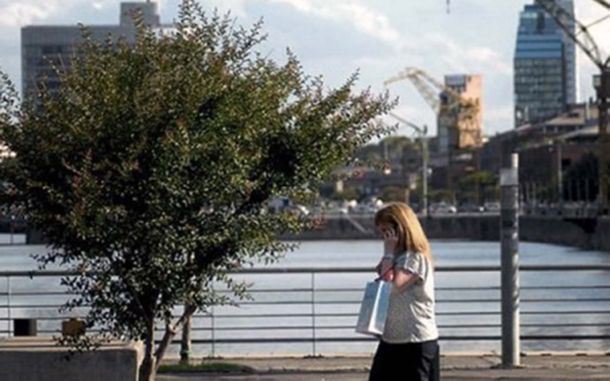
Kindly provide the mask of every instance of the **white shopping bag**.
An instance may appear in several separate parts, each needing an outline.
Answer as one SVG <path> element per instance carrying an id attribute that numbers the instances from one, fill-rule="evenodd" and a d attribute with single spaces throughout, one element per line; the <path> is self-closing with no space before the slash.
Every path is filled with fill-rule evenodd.
<path id="1" fill-rule="evenodd" d="M 371 335 L 380 335 L 383 333 L 387 316 L 390 295 L 393 283 L 379 280 L 366 283 L 364 295 L 361 305 L 358 320 L 356 327 L 356 332 Z"/>

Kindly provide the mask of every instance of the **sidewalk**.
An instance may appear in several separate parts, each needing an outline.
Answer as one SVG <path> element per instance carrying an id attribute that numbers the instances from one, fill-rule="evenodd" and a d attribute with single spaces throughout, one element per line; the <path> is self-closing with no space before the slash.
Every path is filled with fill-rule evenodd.
<path id="1" fill-rule="evenodd" d="M 442 377 L 443 381 L 464 380 L 523 380 L 610 380 L 610 353 L 589 353 L 587 354 L 539 354 L 523 356 L 521 360 L 522 366 L 517 369 L 501 369 L 501 357 L 495 355 L 448 355 L 441 358 Z M 198 380 L 215 381 L 228 380 L 257 380 L 274 381 L 278 380 L 303 381 L 366 381 L 371 361 L 371 357 L 331 357 L 309 358 L 236 358 L 216 360 L 220 362 L 229 362 L 253 368 L 253 372 L 248 374 L 239 373 L 215 374 L 165 374 L 157 376 L 159 381 Z"/>

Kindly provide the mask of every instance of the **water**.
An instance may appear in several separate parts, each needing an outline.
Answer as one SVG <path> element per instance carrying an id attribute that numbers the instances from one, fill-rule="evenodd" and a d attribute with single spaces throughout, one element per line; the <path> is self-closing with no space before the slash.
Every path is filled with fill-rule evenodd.
<path id="1" fill-rule="evenodd" d="M 210 327 L 215 326 L 214 339 L 219 340 L 281 338 L 308 338 L 313 335 L 311 314 L 314 307 L 317 315 L 315 335 L 318 339 L 342 337 L 357 339 L 364 337 L 354 333 L 353 328 L 364 284 L 376 275 L 372 271 L 357 273 L 317 273 L 313 279 L 311 274 L 251 274 L 238 277 L 251 283 L 256 304 L 245 303 L 240 307 L 214 307 L 215 320 L 202 316 L 194 321 L 193 339 L 212 339 Z M 610 303 L 606 300 L 610 290 L 610 272 L 597 271 L 575 272 L 531 272 L 521 271 L 521 314 L 522 336 L 562 335 L 610 335 Z M 436 272 L 437 317 L 442 337 L 500 336 L 499 272 Z M 298 249 L 268 267 L 283 268 L 374 267 L 382 249 L 381 241 L 317 241 L 303 242 Z M 461 241 L 432 241 L 432 248 L 436 266 L 500 266 L 500 243 Z M 538 243 L 520 243 L 520 263 L 526 265 L 610 264 L 610 253 L 606 253 Z M 28 295 L 28 291 L 56 289 L 57 279 L 35 279 L 22 282 L 12 280 L 11 291 L 24 294 L 11 296 L 11 317 L 58 317 L 55 306 L 61 304 L 63 297 L 53 296 Z M 292 343 L 237 343 L 195 344 L 194 351 L 202 355 L 261 354 L 311 354 L 314 350 L 312 342 Z M 526 351 L 587 350 L 610 350 L 610 340 L 522 340 L 522 348 Z M 0 246 L 0 262 L 2 270 L 33 270 L 37 265 L 28 255 L 46 251 L 44 246 L 17 246 Z M 500 350 L 500 340 L 446 340 L 442 342 L 444 352 L 491 352 Z M 315 344 L 315 353 L 371 353 L 376 345 L 373 341 L 351 342 L 325 342 L 321 340 Z M 57 322 L 39 320 L 39 330 L 56 329 Z M 313 282 L 316 288 L 315 305 L 311 305 L 312 293 L 307 291 Z M 563 286 L 607 286 L 602 288 L 563 289 Z M 8 285 L 0 278 L 0 292 L 5 292 Z M 31 306 L 46 303 L 49 308 L 36 308 Z M 286 314 L 303 316 L 268 316 Z M 475 286 L 481 289 L 463 290 Z M 568 313 L 547 313 L 551 311 L 559 311 Z"/>

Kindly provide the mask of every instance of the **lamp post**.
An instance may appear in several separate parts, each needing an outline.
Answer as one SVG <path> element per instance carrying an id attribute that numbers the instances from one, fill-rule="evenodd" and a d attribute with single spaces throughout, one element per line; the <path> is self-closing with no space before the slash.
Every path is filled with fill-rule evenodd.
<path id="1" fill-rule="evenodd" d="M 426 125 L 421 126 L 421 127 L 393 113 L 389 113 L 389 115 L 398 121 L 415 130 L 420 139 L 422 159 L 422 194 L 421 198 L 422 202 L 422 208 L 421 208 L 423 216 L 427 218 L 429 213 L 428 210 L 428 170 L 429 154 L 427 133 L 428 129 Z"/>
<path id="2" fill-rule="evenodd" d="M 599 127 L 598 140 L 598 150 L 599 184 L 598 198 L 599 202 L 599 214 L 607 214 L 609 203 L 609 182 L 610 184 L 608 165 L 609 161 L 607 152 L 610 140 L 608 130 L 608 113 L 610 97 L 610 56 L 602 70 L 602 74 L 594 76 L 594 88 L 596 89 L 598 101 L 598 123 Z"/>
<path id="3" fill-rule="evenodd" d="M 564 142 L 560 137 L 555 141 L 556 149 L 556 157 L 557 175 L 556 173 L 557 181 L 558 205 L 560 213 L 563 214 L 563 208 L 564 204 L 563 195 L 564 191 L 563 184 L 563 168 L 562 164 L 563 160 L 562 156 L 562 146 Z"/>

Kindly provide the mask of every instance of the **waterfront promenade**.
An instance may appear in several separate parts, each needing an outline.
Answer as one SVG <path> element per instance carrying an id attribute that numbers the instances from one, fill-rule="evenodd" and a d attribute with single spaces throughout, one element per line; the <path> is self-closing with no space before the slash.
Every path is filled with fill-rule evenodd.
<path id="1" fill-rule="evenodd" d="M 521 244 L 522 316 L 522 350 L 529 355 L 522 358 L 523 368 L 508 370 L 499 369 L 500 357 L 497 353 L 500 339 L 498 244 L 493 242 L 453 241 L 432 241 L 437 261 L 438 316 L 443 336 L 442 380 L 610 380 L 610 356 L 608 295 L 610 270 L 607 253 L 586 251 L 550 245 L 526 243 Z M 370 264 L 376 259 L 380 243 L 374 239 L 353 241 L 307 241 L 276 264 L 243 272 L 235 275 L 254 284 L 250 290 L 256 298 L 240 307 L 218 307 L 195 318 L 193 334 L 193 358 L 200 359 L 206 356 L 220 356 L 218 361 L 250 367 L 248 373 L 216 373 L 160 374 L 158 381 L 199 380 L 255 380 L 263 381 L 366 380 L 375 343 L 355 334 L 353 327 L 362 293 L 362 286 L 371 276 Z M 32 277 L 30 252 L 45 250 L 44 246 L 22 246 L 2 247 L 6 266 L 17 273 L 5 272 L 0 288 L 7 296 L 5 309 L 1 311 L 7 335 L 11 334 L 9 322 L 12 318 L 23 317 L 37 319 L 39 336 L 56 333 L 59 320 L 52 313 L 65 299 L 65 292 L 51 273 Z M 169 352 L 176 357 L 180 350 L 176 344 Z M 313 352 L 325 357 L 304 357 Z M 474 351 L 488 355 L 473 356 Z M 281 358 L 289 353 L 297 357 Z M 345 268 L 347 257 L 351 268 Z"/>
<path id="2" fill-rule="evenodd" d="M 526 380 L 530 381 L 543 380 L 610 380 L 610 353 L 598 352 L 577 352 L 569 354 L 564 353 L 558 354 L 549 352 L 522 356 L 522 367 L 515 369 L 500 369 L 501 358 L 497 355 L 447 355 L 442 357 L 441 362 L 442 371 L 441 376 L 443 381 L 464 380 L 474 381 L 483 380 Z M 250 369 L 249 373 L 235 373 L 215 374 L 211 373 L 169 374 L 160 374 L 157 381 L 177 381 L 181 380 L 198 381 L 244 380 L 271 381 L 287 380 L 296 381 L 367 381 L 368 370 L 371 363 L 371 357 L 341 357 L 295 358 L 269 357 L 267 358 L 241 358 L 217 360 L 242 365 Z"/>

